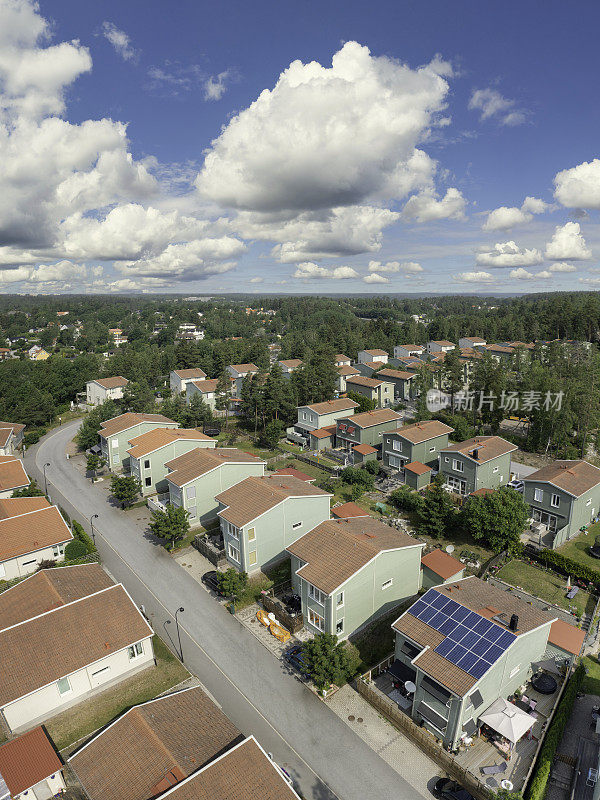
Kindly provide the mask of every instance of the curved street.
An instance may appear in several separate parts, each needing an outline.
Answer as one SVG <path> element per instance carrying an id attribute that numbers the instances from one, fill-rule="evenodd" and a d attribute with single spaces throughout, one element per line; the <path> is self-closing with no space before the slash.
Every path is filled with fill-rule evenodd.
<path id="1" fill-rule="evenodd" d="M 204 687 L 241 731 L 255 734 L 259 741 L 290 774 L 301 794 L 308 800 L 415 800 L 423 796 L 387 764 L 257 640 L 159 546 L 144 536 L 131 515 L 127 515 L 107 502 L 106 491 L 86 480 L 66 457 L 65 452 L 80 423 L 75 421 L 53 431 L 26 453 L 24 460 L 28 473 L 44 487 L 44 464 L 50 498 L 90 530 L 89 518 L 98 513 L 94 526 L 97 545 L 104 565 L 115 579 L 123 583 L 138 605 L 142 605 L 155 630 L 165 639 L 165 620 L 172 620 L 176 609 L 182 605 L 186 611 L 179 616 L 185 665 L 199 678 Z"/>

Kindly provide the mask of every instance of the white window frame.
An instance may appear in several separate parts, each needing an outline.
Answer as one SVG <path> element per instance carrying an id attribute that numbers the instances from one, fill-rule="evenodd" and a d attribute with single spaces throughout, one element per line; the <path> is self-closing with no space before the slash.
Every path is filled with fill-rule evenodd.
<path id="1" fill-rule="evenodd" d="M 543 489 L 539 488 L 535 488 L 534 491 L 534 502 L 543 502 Z"/>
<path id="2" fill-rule="evenodd" d="M 559 508 L 560 506 L 560 495 L 553 493 L 551 496 L 550 504 L 552 508 Z"/>
<path id="3" fill-rule="evenodd" d="M 457 459 L 453 459 L 452 466 L 453 471 L 464 473 L 464 463 L 461 461 Z"/>
<path id="4" fill-rule="evenodd" d="M 344 617 L 341 618 L 336 621 L 336 635 L 340 635 L 344 633 Z M 341 624 L 341 629 L 337 630 L 340 626 Z"/>
<path id="5" fill-rule="evenodd" d="M 250 550 L 248 553 L 248 564 L 249 566 L 253 566 L 257 564 L 257 551 L 255 548 L 254 550 Z M 252 557 L 254 557 L 254 560 L 252 560 Z"/>
<path id="6" fill-rule="evenodd" d="M 324 618 L 311 608 L 309 608 L 307 617 L 309 624 L 318 630 L 322 632 L 325 630 L 325 622 Z"/>
<path id="7" fill-rule="evenodd" d="M 241 563 L 240 560 L 240 553 L 239 548 L 235 547 L 230 541 L 228 544 L 228 557 L 237 563 Z"/>
<path id="8" fill-rule="evenodd" d="M 119 463 L 120 459 L 120 457 L 118 454 L 114 454 L 113 457 L 113 463 Z"/>
<path id="9" fill-rule="evenodd" d="M 591 505 L 592 501 L 592 500 L 593 499 L 589 498 L 586 503 L 586 507 Z"/>
<path id="10" fill-rule="evenodd" d="M 192 499 L 196 499 L 196 488 L 193 484 L 192 486 L 186 486 L 185 489 L 185 493 L 186 499 L 190 500 Z"/>
<path id="11" fill-rule="evenodd" d="M 255 541 L 256 539 L 256 531 L 254 526 L 247 530 L 247 538 L 249 542 L 251 541 Z"/>
<path id="12" fill-rule="evenodd" d="M 392 442 L 392 449 L 398 451 L 398 452 L 402 452 L 402 442 L 401 440 L 393 439 Z"/>
<path id="13" fill-rule="evenodd" d="M 513 678 L 516 674 L 517 675 L 521 668 L 521 664 L 517 665 L 510 671 L 509 678 Z"/>
<path id="14" fill-rule="evenodd" d="M 6 576 L 6 571 L 4 563 L 0 563 L 0 578 L 4 578 L 5 574 Z"/>
<path id="15" fill-rule="evenodd" d="M 493 472 L 494 474 L 498 472 L 499 470 L 499 466 L 498 468 L 497 466 L 493 468 Z"/>
<path id="16" fill-rule="evenodd" d="M 239 529 L 235 526 L 229 522 L 226 523 L 227 527 L 227 532 L 229 536 L 230 536 L 237 541 L 239 541 Z"/>
<path id="17" fill-rule="evenodd" d="M 344 591 L 337 593 L 336 600 L 336 607 L 339 608 L 343 607 L 345 603 L 345 596 Z"/>
<path id="18" fill-rule="evenodd" d="M 145 459 L 144 462 L 144 469 L 149 469 L 150 467 L 150 459 Z"/>
<path id="19" fill-rule="evenodd" d="M 393 586 L 393 578 L 387 579 L 389 580 L 384 581 L 381 587 L 381 590 L 384 591 Z"/>
<path id="20" fill-rule="evenodd" d="M 308 594 L 311 599 L 315 601 L 320 605 L 324 607 L 327 595 L 319 589 L 313 585 L 309 583 L 308 586 Z"/>
<path id="21" fill-rule="evenodd" d="M 197 514 L 197 507 L 198 506 L 194 505 L 187 508 L 188 513 L 191 518 L 196 518 Z"/>
<path id="22" fill-rule="evenodd" d="M 59 679 L 56 683 L 57 689 L 61 697 L 74 692 L 69 678 L 70 677 L 66 676 Z M 61 682 L 63 682 L 66 681 L 68 687 L 66 690 L 62 691 L 60 687 Z"/>
<path id="23" fill-rule="evenodd" d="M 293 530 L 297 529 L 302 526 L 303 522 L 301 521 L 292 524 L 292 528 Z"/>
<path id="24" fill-rule="evenodd" d="M 152 480 L 151 476 L 149 476 L 145 478 L 145 487 L 149 487 L 152 486 Z"/>
<path id="25" fill-rule="evenodd" d="M 64 544 L 60 544 L 58 545 L 54 545 L 53 548 L 53 555 L 55 558 L 64 555 L 64 550 L 65 546 Z"/>
<path id="26" fill-rule="evenodd" d="M 429 448 L 429 452 L 435 452 L 436 450 L 436 446 L 434 445 Z"/>
<path id="27" fill-rule="evenodd" d="M 138 658 L 144 654 L 143 647 L 143 642 L 137 642 L 127 648 L 128 657 L 130 661 Z"/>

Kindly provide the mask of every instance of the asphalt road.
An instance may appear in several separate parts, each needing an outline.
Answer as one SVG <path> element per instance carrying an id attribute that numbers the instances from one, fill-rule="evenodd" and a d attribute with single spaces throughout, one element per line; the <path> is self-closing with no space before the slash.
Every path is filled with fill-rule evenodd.
<path id="1" fill-rule="evenodd" d="M 117 581 L 122 582 L 138 605 L 142 605 L 157 633 L 177 644 L 173 614 L 181 605 L 186 609 L 179 617 L 185 664 L 199 679 L 207 691 L 244 734 L 252 733 L 293 778 L 297 789 L 308 800 L 419 800 L 422 796 L 375 753 L 292 673 L 265 648 L 201 586 L 182 569 L 161 547 L 145 536 L 133 517 L 112 506 L 100 484 L 91 485 L 65 456 L 65 449 L 79 427 L 77 421 L 57 429 L 26 453 L 25 462 L 29 474 L 44 486 L 43 465 L 47 463 L 46 474 L 50 498 L 80 521 L 89 532 L 91 514 L 99 514 L 94 523 L 97 545 L 104 565 Z"/>

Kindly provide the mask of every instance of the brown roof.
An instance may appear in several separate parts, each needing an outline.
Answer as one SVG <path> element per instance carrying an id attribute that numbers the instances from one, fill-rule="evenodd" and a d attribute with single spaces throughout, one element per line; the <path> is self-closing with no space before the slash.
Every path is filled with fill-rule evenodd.
<path id="1" fill-rule="evenodd" d="M 241 464 L 246 463 L 257 464 L 266 463 L 259 458 L 236 448 L 196 448 L 164 464 L 171 471 L 167 476 L 167 480 L 177 486 L 183 486 L 193 480 L 225 464 Z"/>
<path id="2" fill-rule="evenodd" d="M 558 619 L 552 623 L 549 636 L 549 642 L 558 647 L 577 656 L 579 655 L 585 638 L 585 631 L 578 628 L 562 620 Z"/>
<path id="3" fill-rule="evenodd" d="M 176 424 L 174 421 L 160 414 L 154 414 L 127 412 L 102 423 L 99 433 L 104 438 L 120 433 L 133 427 L 143 422 Z"/>
<path id="4" fill-rule="evenodd" d="M 362 455 L 368 455 L 377 452 L 377 448 L 371 446 L 367 444 L 359 444 L 354 446 L 352 451 L 357 452 Z"/>
<path id="5" fill-rule="evenodd" d="M 0 747 L 0 775 L 4 780 L 12 797 L 17 797 L 47 778 L 61 771 L 63 764 L 43 729 L 39 726 Z"/>
<path id="6" fill-rule="evenodd" d="M 396 429 L 393 433 L 407 440 L 413 444 L 418 444 L 424 442 L 441 435 L 452 433 L 454 429 L 447 425 L 437 420 L 429 420 L 406 425 Z"/>
<path id="7" fill-rule="evenodd" d="M 210 437 L 195 429 L 167 428 L 156 428 L 129 440 L 131 448 L 127 450 L 131 457 L 138 459 L 174 442 L 178 440 L 199 441 L 216 441 Z"/>
<path id="8" fill-rule="evenodd" d="M 469 341 L 473 343 L 485 344 L 486 340 L 483 339 L 479 337 L 462 337 L 464 340 Z"/>
<path id="9" fill-rule="evenodd" d="M 362 352 L 370 353 L 369 354 L 374 356 L 376 355 L 381 356 L 386 356 L 389 354 L 385 351 L 380 349 L 366 349 Z"/>
<path id="10" fill-rule="evenodd" d="M 486 350 L 493 352 L 497 352 L 510 354 L 514 352 L 514 349 L 511 347 L 499 345 L 491 344 L 485 347 Z"/>
<path id="11" fill-rule="evenodd" d="M 193 688 L 174 693 L 134 707 L 125 713 L 72 756 L 68 760 L 91 800 L 146 800 L 155 794 L 154 788 L 172 771 L 175 778 L 181 780 L 202 767 L 236 742 L 240 737 L 239 731 L 200 688 Z"/>
<path id="12" fill-rule="evenodd" d="M 335 434 L 337 427 L 334 423 L 334 425 L 328 426 L 323 427 L 309 432 L 311 437 L 313 436 L 319 439 L 324 438 L 330 437 Z"/>
<path id="13" fill-rule="evenodd" d="M 432 471 L 432 468 L 418 461 L 414 461 L 404 465 L 403 469 L 414 473 L 418 475 L 421 475 Z"/>
<path id="14" fill-rule="evenodd" d="M 493 494 L 495 491 L 495 489 L 487 487 L 482 487 L 472 492 L 471 492 L 469 496 L 484 496 L 488 494 Z"/>
<path id="15" fill-rule="evenodd" d="M 600 469 L 583 460 L 560 460 L 552 463 L 527 476 L 524 480 L 532 482 L 536 481 L 547 482 L 577 497 L 600 483 Z"/>
<path id="16" fill-rule="evenodd" d="M 407 344 L 402 344 L 404 345 L 400 345 L 400 347 L 409 352 L 414 351 L 424 351 L 425 347 L 421 345 Z"/>
<path id="17" fill-rule="evenodd" d="M 129 646 L 152 635 L 152 631 L 120 583 L 95 594 L 48 611 L 44 614 L 0 631 L 0 650 L 2 657 L 0 664 L 0 707 Z"/>
<path id="18" fill-rule="evenodd" d="M 98 379 L 94 379 L 93 383 L 94 381 L 101 386 L 106 389 L 112 389 L 126 386 L 130 382 L 122 376 L 113 376 L 115 377 L 110 377 Z"/>
<path id="19" fill-rule="evenodd" d="M 206 377 L 206 373 L 202 369 L 198 368 L 189 368 L 191 369 L 176 370 L 174 371 L 177 376 L 182 379 L 186 379 L 195 378 L 200 379 Z"/>
<path id="20" fill-rule="evenodd" d="M 331 512 L 337 519 L 344 519 L 360 517 L 366 517 L 370 516 L 369 513 L 353 502 L 348 502 L 332 508 Z"/>
<path id="21" fill-rule="evenodd" d="M 359 370 L 349 365 L 342 365 L 337 368 L 338 374 L 341 376 L 356 375 L 360 374 Z"/>
<path id="22" fill-rule="evenodd" d="M 9 458 L 9 459 L 0 463 L 0 491 L 6 491 L 23 487 L 28 486 L 30 481 L 21 460 Z"/>
<path id="23" fill-rule="evenodd" d="M 255 364 L 251 363 L 244 364 L 235 364 L 229 365 L 239 373 L 248 372 L 259 372 L 259 368 Z"/>
<path id="24" fill-rule="evenodd" d="M 218 384 L 218 379 L 207 379 L 203 380 L 195 380 L 191 383 L 203 393 L 215 392 Z"/>
<path id="25" fill-rule="evenodd" d="M 370 517 L 356 517 L 348 519 L 326 520 L 286 548 L 289 552 L 306 562 L 296 573 L 327 594 L 332 592 L 382 551 L 407 547 L 422 546 L 421 542 Z"/>
<path id="26" fill-rule="evenodd" d="M 362 428 L 366 428 L 387 422 L 401 419 L 401 415 L 389 409 L 379 409 L 354 415 L 347 419 L 351 420 L 352 425 Z"/>
<path id="27" fill-rule="evenodd" d="M 384 362 L 378 361 L 372 361 L 370 362 L 364 362 L 364 365 L 369 367 L 373 369 L 375 371 L 382 367 Z"/>
<path id="28" fill-rule="evenodd" d="M 274 471 L 273 475 L 286 475 L 295 477 L 305 482 L 313 483 L 317 479 L 309 475 L 296 469 L 291 467 L 287 467 Z"/>
<path id="29" fill-rule="evenodd" d="M 349 377 L 346 382 L 348 384 L 346 385 L 353 384 L 359 385 L 374 389 L 377 388 L 383 384 L 383 381 L 376 379 L 364 377 L 365 376 L 360 376 Z"/>
<path id="30" fill-rule="evenodd" d="M 43 508 L 48 508 L 52 505 L 47 501 L 45 497 L 25 497 L 23 498 L 6 498 L 0 499 L 0 520 L 6 519 L 14 516 Z"/>
<path id="31" fill-rule="evenodd" d="M 262 477 L 249 477 L 218 495 L 214 498 L 226 507 L 218 515 L 237 527 L 242 527 L 289 497 L 316 496 L 331 496 L 330 494 L 293 476 L 269 475 Z"/>
<path id="32" fill-rule="evenodd" d="M 435 549 L 426 555 L 422 556 L 421 563 L 444 580 L 446 580 L 454 576 L 465 568 L 463 564 L 449 554 L 440 549 Z"/>
<path id="33" fill-rule="evenodd" d="M 290 359 L 288 360 L 280 360 L 278 363 L 292 369 L 299 367 L 303 363 L 301 359 Z"/>
<path id="34" fill-rule="evenodd" d="M 351 361 L 351 359 L 345 355 L 343 354 L 336 354 L 335 357 L 335 361 Z"/>
<path id="35" fill-rule="evenodd" d="M 415 373 L 397 370 L 389 368 L 385 368 L 378 371 L 378 376 L 382 377 L 386 377 L 405 380 L 410 380 L 415 377 Z"/>
<path id="36" fill-rule="evenodd" d="M 454 343 L 447 340 L 432 340 L 432 343 L 442 346 L 455 346 Z"/>
<path id="37" fill-rule="evenodd" d="M 441 452 L 458 452 L 467 456 L 478 463 L 483 463 L 505 454 L 513 452 L 518 449 L 516 445 L 498 436 L 479 436 L 468 440 L 450 445 L 442 449 Z M 477 458 L 473 455 L 477 450 Z"/>
<path id="38" fill-rule="evenodd" d="M 274 763 L 251 735 L 244 741 L 161 796 L 165 800 L 299 800 L 298 796 L 288 784 Z"/>
<path id="39" fill-rule="evenodd" d="M 100 565 L 94 564 L 67 566 L 41 570 L 0 594 L 0 630 L 92 594 L 113 585 L 114 581 L 110 578 Z"/>
<path id="40" fill-rule="evenodd" d="M 0 562 L 35 552 L 47 547 L 69 541 L 73 536 L 56 506 L 40 508 L 0 520 Z"/>
<path id="41" fill-rule="evenodd" d="M 341 411 L 350 411 L 357 407 L 359 403 L 347 398 L 340 398 L 338 399 L 315 403 L 304 406 L 311 409 L 315 413 L 319 415 Z"/>
<path id="42" fill-rule="evenodd" d="M 13 433 L 16 436 L 26 428 L 25 424 L 0 421 L 0 429 L 4 430 L 5 429 L 10 429 Z"/>

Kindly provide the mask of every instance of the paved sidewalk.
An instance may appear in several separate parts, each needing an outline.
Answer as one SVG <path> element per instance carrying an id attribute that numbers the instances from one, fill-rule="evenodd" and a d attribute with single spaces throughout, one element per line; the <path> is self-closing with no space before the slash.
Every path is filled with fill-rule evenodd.
<path id="1" fill-rule="evenodd" d="M 410 739 L 400 732 L 382 717 L 376 711 L 366 700 L 347 684 L 328 699 L 325 704 L 356 733 L 372 749 L 409 783 L 422 796 L 429 797 L 431 789 L 437 778 L 445 774 L 441 768 L 418 748 Z"/>

